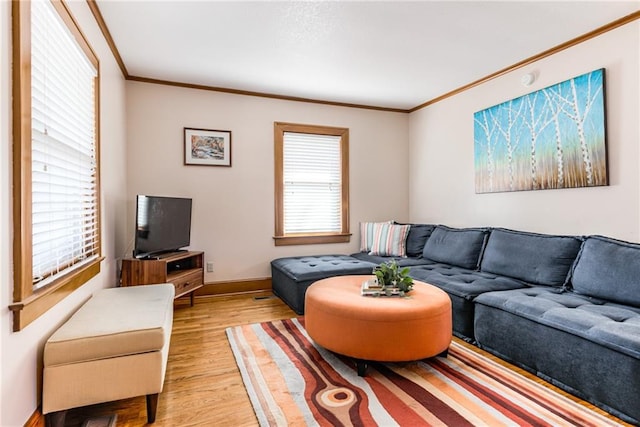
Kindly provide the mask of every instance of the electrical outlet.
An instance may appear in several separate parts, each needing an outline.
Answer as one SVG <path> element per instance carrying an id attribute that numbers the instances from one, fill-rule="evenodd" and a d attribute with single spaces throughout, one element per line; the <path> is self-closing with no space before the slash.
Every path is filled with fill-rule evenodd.
<path id="1" fill-rule="evenodd" d="M 213 272 L 214 270 L 213 262 L 207 262 L 206 265 L 206 271 L 209 273 Z"/>

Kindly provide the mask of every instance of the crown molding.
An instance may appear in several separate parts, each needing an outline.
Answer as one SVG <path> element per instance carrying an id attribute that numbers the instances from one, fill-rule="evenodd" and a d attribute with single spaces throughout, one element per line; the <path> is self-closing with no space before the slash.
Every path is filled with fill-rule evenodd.
<path id="1" fill-rule="evenodd" d="M 136 76 L 127 76 L 126 80 L 148 83 L 211 91 L 258 97 L 300 102 L 311 103 L 344 107 L 365 109 L 389 112 L 408 113 L 410 110 L 404 109 L 376 106 L 332 101 L 290 96 L 260 92 L 249 91 L 230 88 L 219 87 L 181 82 L 172 81 Z"/>
<path id="2" fill-rule="evenodd" d="M 104 36 L 109 47 L 125 79 L 129 77 L 129 74 L 127 69 L 108 28 L 105 22 L 98 6 L 95 0 L 86 0 L 89 7 L 100 29 Z"/>
<path id="3" fill-rule="evenodd" d="M 640 10 L 630 14 L 578 37 L 558 45 L 470 83 L 434 98 L 410 109 L 391 108 L 387 107 L 358 104 L 306 98 L 220 87 L 164 80 L 138 76 L 133 76 L 129 74 L 120 54 L 95 0 L 86 0 L 120 68 L 125 80 L 179 87 L 267 98 L 298 102 L 312 103 L 325 105 L 365 109 L 380 111 L 402 113 L 411 113 L 456 95 L 511 72 L 524 67 L 610 31 L 640 19 Z"/>
<path id="4" fill-rule="evenodd" d="M 411 113 L 461 93 L 465 91 L 513 71 L 524 67 L 574 46 L 579 44 L 634 21 L 640 19 L 640 10 L 639 10 L 585 34 L 575 38 L 523 60 L 517 63 L 463 86 L 425 102 L 413 108 L 409 109 L 409 113 Z"/>

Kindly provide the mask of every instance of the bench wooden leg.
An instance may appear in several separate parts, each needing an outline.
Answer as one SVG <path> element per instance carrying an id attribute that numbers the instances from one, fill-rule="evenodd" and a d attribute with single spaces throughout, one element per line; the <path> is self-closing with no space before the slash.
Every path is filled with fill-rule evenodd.
<path id="1" fill-rule="evenodd" d="M 146 395 L 147 414 L 147 418 L 149 424 L 155 422 L 158 399 L 159 394 L 155 393 L 157 394 L 154 394 Z"/>
<path id="2" fill-rule="evenodd" d="M 65 423 L 66 414 L 67 410 L 62 410 L 64 411 L 59 411 L 50 413 L 45 415 L 46 422 L 45 423 L 47 427 L 64 427 Z"/>

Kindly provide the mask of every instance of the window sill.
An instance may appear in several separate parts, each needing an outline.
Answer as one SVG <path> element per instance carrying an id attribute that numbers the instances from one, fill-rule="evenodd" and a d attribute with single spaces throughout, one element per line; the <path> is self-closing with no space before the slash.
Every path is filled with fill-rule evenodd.
<path id="1" fill-rule="evenodd" d="M 300 234 L 281 236 L 274 236 L 273 238 L 276 246 L 300 245 L 317 244 L 340 243 L 347 243 L 350 241 L 351 233 L 327 234 L 316 233 L 318 234 Z"/>
<path id="2" fill-rule="evenodd" d="M 62 277 L 55 283 L 34 293 L 21 301 L 8 305 L 13 314 L 13 331 L 17 332 L 23 329 L 51 308 L 100 272 L 100 264 L 104 257 L 100 257 L 67 275 Z"/>

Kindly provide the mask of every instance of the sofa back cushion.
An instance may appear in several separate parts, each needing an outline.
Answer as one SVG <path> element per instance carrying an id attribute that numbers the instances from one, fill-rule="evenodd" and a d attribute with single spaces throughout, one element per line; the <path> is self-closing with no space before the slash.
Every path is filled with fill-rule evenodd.
<path id="1" fill-rule="evenodd" d="M 474 228 L 456 229 L 439 225 L 434 228 L 423 249 L 423 257 L 437 262 L 444 263 L 468 269 L 477 269 L 479 260 L 488 231 L 487 229 L 479 228 Z"/>
<path id="2" fill-rule="evenodd" d="M 484 251 L 480 267 L 481 271 L 510 277 L 534 284 L 548 286 L 563 286 L 567 281 L 572 266 L 576 259 L 581 247 L 582 239 L 574 236 L 556 236 L 493 228 Z"/>
<path id="3" fill-rule="evenodd" d="M 573 271 L 571 282 L 574 292 L 623 304 L 640 307 L 640 245 L 599 236 L 590 236 L 584 243 Z"/>
<path id="4" fill-rule="evenodd" d="M 425 244 L 435 228 L 435 225 L 429 224 L 408 224 L 410 227 L 406 242 L 406 252 L 408 257 L 418 257 L 422 255 Z"/>

